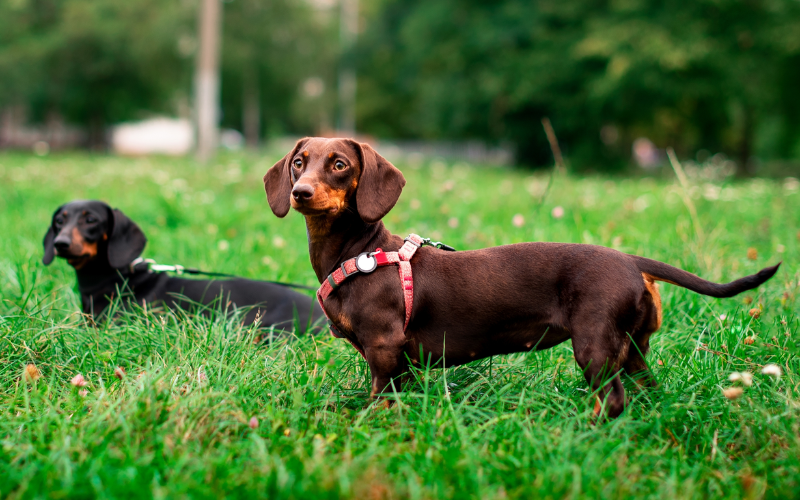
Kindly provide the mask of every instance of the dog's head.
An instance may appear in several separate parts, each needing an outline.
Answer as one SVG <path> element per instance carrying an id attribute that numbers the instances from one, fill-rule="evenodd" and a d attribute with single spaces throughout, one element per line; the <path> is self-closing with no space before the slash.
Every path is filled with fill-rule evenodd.
<path id="1" fill-rule="evenodd" d="M 114 269 L 125 267 L 142 253 L 147 241 L 141 229 L 118 209 L 113 209 L 103 202 L 92 200 L 82 200 L 66 203 L 55 211 L 43 241 L 44 251 L 43 263 L 48 266 L 56 255 L 67 260 L 75 269 L 79 270 L 95 259 L 107 259 L 107 263 Z"/>
<path id="2" fill-rule="evenodd" d="M 270 207 L 276 216 L 284 217 L 291 207 L 306 216 L 319 216 L 338 217 L 347 211 L 357 213 L 364 222 L 373 223 L 383 218 L 397 202 L 405 183 L 402 173 L 367 144 L 348 139 L 305 138 L 300 140 L 290 152 L 270 169 L 263 178 Z"/>

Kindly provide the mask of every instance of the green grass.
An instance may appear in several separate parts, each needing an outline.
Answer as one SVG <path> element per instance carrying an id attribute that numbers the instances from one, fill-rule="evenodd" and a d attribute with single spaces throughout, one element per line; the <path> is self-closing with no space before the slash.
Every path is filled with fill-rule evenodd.
<path id="1" fill-rule="evenodd" d="M 254 331 L 232 319 L 131 311 L 113 321 L 90 325 L 80 316 L 72 269 L 59 260 L 46 269 L 41 263 L 41 241 L 53 210 L 63 201 L 98 197 L 125 211 L 148 234 L 147 258 L 250 277 L 316 284 L 308 259 L 304 223 L 296 213 L 280 221 L 269 212 L 260 178 L 281 152 L 261 157 L 231 156 L 206 169 L 186 160 L 69 155 L 41 158 L 9 154 L 0 156 L 0 498 L 114 497 L 385 498 L 800 498 L 800 321 L 797 315 L 800 195 L 792 182 L 753 180 L 721 184 L 696 182 L 692 188 L 702 233 L 693 225 L 676 184 L 670 180 L 556 177 L 544 198 L 548 175 L 429 162 L 417 168 L 400 163 L 409 184 L 385 223 L 395 234 L 414 232 L 466 249 L 533 240 L 595 243 L 665 261 L 717 281 L 730 280 L 783 259 L 779 273 L 763 287 L 732 299 L 715 300 L 662 284 L 665 318 L 648 359 L 662 387 L 651 393 L 630 392 L 627 412 L 615 421 L 591 425 L 593 400 L 566 344 L 547 351 L 494 358 L 458 368 L 421 373 L 391 410 L 376 409 L 368 398 L 369 376 L 365 363 L 351 346 L 327 335 L 253 345 Z M 723 397 L 731 371 L 753 371 L 754 383 L 734 402 Z M 765 363 L 779 363 L 784 373 L 779 381 L 759 373 Z M 29 384 L 21 376 L 28 363 L 37 365 L 42 378 Z M 89 380 L 85 397 L 69 381 L 79 372 Z M 128 371 L 123 381 L 112 376 L 116 365 Z M 756 320 L 747 311 L 760 305 L 764 313 Z M 563 219 L 550 215 L 555 205 L 564 207 Z M 525 218 L 521 228 L 511 224 L 515 213 Z M 260 421 L 257 430 L 247 426 L 253 415 Z M 747 259 L 750 246 L 758 251 L 757 260 Z"/>

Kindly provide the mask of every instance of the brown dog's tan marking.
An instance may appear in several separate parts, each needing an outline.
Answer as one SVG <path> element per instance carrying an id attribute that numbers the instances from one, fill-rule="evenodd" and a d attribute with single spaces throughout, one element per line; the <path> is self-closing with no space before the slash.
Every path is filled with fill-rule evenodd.
<path id="1" fill-rule="evenodd" d="M 344 330 L 348 332 L 352 332 L 353 328 L 348 315 L 340 314 L 337 318 L 337 324 Z"/>
<path id="2" fill-rule="evenodd" d="M 645 286 L 652 298 L 653 305 L 656 313 L 654 319 L 649 326 L 653 333 L 658 330 L 662 323 L 662 303 L 658 285 L 655 278 L 651 275 L 646 273 L 641 273 L 644 280 Z"/>
<path id="3" fill-rule="evenodd" d="M 372 377 L 371 394 L 378 395 L 399 387 L 409 362 L 453 366 L 495 355 L 546 349 L 571 339 L 575 358 L 597 400 L 594 412 L 616 417 L 625 409 L 625 393 L 619 373 L 623 371 L 650 387 L 656 383 L 644 360 L 650 336 L 661 324 L 661 300 L 655 281 L 666 281 L 713 297 L 728 297 L 760 285 L 776 273 L 777 266 L 727 284 L 715 284 L 663 263 L 594 245 L 551 243 L 522 243 L 478 250 L 449 252 L 427 247 L 420 248 L 411 260 L 414 284 L 413 306 L 409 324 L 404 333 L 405 305 L 396 270 L 386 267 L 351 278 L 326 299 L 325 308 L 336 327 L 365 354 Z M 306 218 L 311 263 L 320 283 L 347 259 L 381 248 L 388 253 L 399 250 L 404 238 L 390 233 L 380 221 L 397 202 L 405 182 L 402 173 L 369 146 L 349 139 L 305 138 L 265 174 L 264 182 L 270 207 L 277 217 L 284 217 L 292 206 Z"/>

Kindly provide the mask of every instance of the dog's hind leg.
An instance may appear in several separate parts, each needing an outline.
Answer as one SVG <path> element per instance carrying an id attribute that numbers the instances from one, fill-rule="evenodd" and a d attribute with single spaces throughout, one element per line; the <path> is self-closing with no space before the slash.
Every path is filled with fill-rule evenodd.
<path id="1" fill-rule="evenodd" d="M 596 392 L 597 401 L 594 410 L 595 416 L 600 416 L 605 405 L 605 414 L 611 418 L 616 418 L 625 410 L 625 392 L 619 374 L 620 368 L 617 362 L 620 347 L 616 332 L 608 331 L 607 333 L 599 336 L 601 340 L 598 343 L 598 336 L 589 334 L 585 332 L 579 336 L 573 336 L 573 345 L 575 358 L 592 390 Z"/>
<path id="2" fill-rule="evenodd" d="M 643 273 L 646 289 L 640 302 L 640 310 L 642 314 L 641 326 L 634 331 L 631 336 L 632 345 L 629 347 L 627 355 L 622 365 L 625 372 L 630 377 L 639 385 L 643 387 L 657 387 L 657 382 L 645 361 L 644 356 L 648 353 L 650 336 L 660 327 L 662 319 L 662 308 L 660 294 L 657 285 L 651 276 Z"/>
<path id="3" fill-rule="evenodd" d="M 628 355 L 622 365 L 625 373 L 641 387 L 646 388 L 653 388 L 658 386 L 657 381 L 645 361 L 644 356 L 649 349 L 649 339 L 650 333 L 643 334 L 638 332 L 632 335 L 633 341 L 628 351 Z"/>

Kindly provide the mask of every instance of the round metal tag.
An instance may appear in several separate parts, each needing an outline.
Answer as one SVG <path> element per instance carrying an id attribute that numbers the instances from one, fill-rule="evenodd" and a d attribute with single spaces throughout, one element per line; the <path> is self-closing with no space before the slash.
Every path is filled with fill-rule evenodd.
<path id="1" fill-rule="evenodd" d="M 363 273 L 370 273 L 377 268 L 377 262 L 376 258 L 368 253 L 361 253 L 356 259 L 356 266 L 359 271 Z"/>

